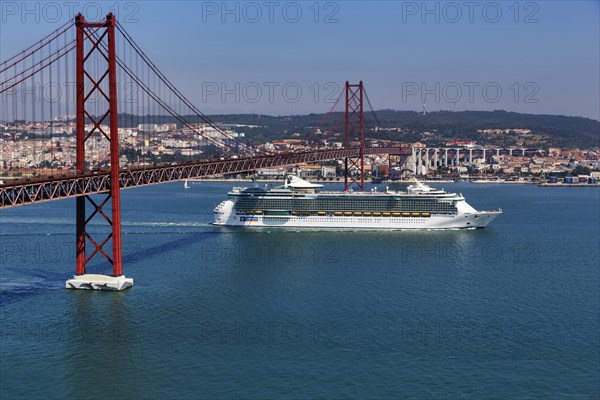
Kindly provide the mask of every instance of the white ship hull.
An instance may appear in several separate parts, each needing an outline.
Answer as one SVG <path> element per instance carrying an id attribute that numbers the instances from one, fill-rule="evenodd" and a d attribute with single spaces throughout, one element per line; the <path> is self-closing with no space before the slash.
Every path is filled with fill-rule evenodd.
<path id="1" fill-rule="evenodd" d="M 232 215 L 225 219 L 215 221 L 213 225 L 230 226 L 257 227 L 317 228 L 321 229 L 332 228 L 357 230 L 361 229 L 376 230 L 416 230 L 439 229 L 471 229 L 484 228 L 500 213 L 496 211 L 480 212 L 476 214 L 449 216 L 432 216 L 427 218 L 409 217 L 367 217 L 323 216 L 293 216 L 289 217 Z"/>
<path id="2" fill-rule="evenodd" d="M 298 216 L 247 215 L 235 211 L 233 200 L 225 200 L 215 210 L 215 220 L 214 225 L 223 226 L 259 227 L 313 228 L 324 229 L 330 228 L 360 230 L 358 229 L 379 230 L 417 230 L 440 229 L 471 229 L 484 228 L 499 215 L 502 211 L 476 211 L 463 202 L 466 212 L 460 212 L 454 215 L 432 215 L 428 217 L 409 217 L 383 216 L 379 217 L 367 216 L 338 216 L 332 215 L 320 216 L 316 215 Z"/>
<path id="3" fill-rule="evenodd" d="M 367 230 L 426 230 L 449 229 L 471 229 L 484 228 L 500 214 L 502 210 L 486 211 L 479 211 L 470 206 L 461 195 L 433 189 L 421 184 L 411 185 L 407 193 L 393 192 L 387 191 L 383 193 L 372 192 L 364 193 L 317 192 L 315 188 L 321 187 L 293 177 L 290 184 L 269 190 L 241 188 L 236 188 L 229 194 L 229 198 L 220 203 L 214 210 L 214 225 L 220 226 L 301 228 Z M 404 203 L 405 210 L 400 209 Z"/>

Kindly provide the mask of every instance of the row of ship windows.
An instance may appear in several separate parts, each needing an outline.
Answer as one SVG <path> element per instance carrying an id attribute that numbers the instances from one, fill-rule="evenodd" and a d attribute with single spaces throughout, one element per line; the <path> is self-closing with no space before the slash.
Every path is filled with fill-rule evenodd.
<path id="1" fill-rule="evenodd" d="M 308 205 L 300 205 L 296 207 L 287 207 L 286 205 L 266 204 L 236 204 L 236 210 L 250 210 L 254 209 L 271 210 L 289 210 L 312 211 L 316 210 L 339 211 L 368 211 L 375 212 L 384 210 L 391 212 L 410 212 L 414 211 L 425 212 L 447 212 L 451 213 L 456 212 L 456 208 L 451 205 L 441 205 L 409 204 L 401 206 L 383 207 L 373 204 L 366 205 L 354 204 L 343 205 L 339 204 L 323 205 L 312 204 Z"/>
<path id="2" fill-rule="evenodd" d="M 393 214 L 396 216 L 409 216 L 414 213 L 432 214 L 453 215 L 457 214 L 456 210 L 422 210 L 418 209 L 398 210 L 383 210 L 379 209 L 371 210 L 360 210 L 362 209 L 346 210 L 341 209 L 335 210 L 324 210 L 320 211 L 308 210 L 303 210 L 288 211 L 271 211 L 257 210 L 257 214 L 254 210 L 236 210 L 236 213 L 250 215 L 268 215 L 272 216 L 301 215 L 308 216 L 306 215 L 323 216 L 327 215 L 332 216 L 349 216 L 353 215 L 360 216 L 364 215 L 369 216 L 389 216 Z"/>
<path id="3" fill-rule="evenodd" d="M 263 223 L 274 222 L 282 222 L 299 220 L 301 221 L 305 219 L 299 218 L 271 217 L 268 217 L 263 220 Z M 348 222 L 348 218 L 342 218 L 334 217 L 332 218 L 315 218 L 310 220 L 312 224 L 312 222 Z M 425 220 L 421 219 L 411 219 L 413 218 L 406 219 L 403 218 L 399 219 L 392 219 L 386 220 L 392 223 L 425 223 Z M 352 222 L 363 223 L 376 223 L 380 222 L 380 219 L 366 218 L 361 218 Z M 240 221 L 244 222 L 258 222 L 258 220 L 246 219 L 246 217 L 240 217 Z"/>
<path id="4" fill-rule="evenodd" d="M 268 211 L 258 210 L 245 210 L 243 214 L 250 216 L 256 215 L 257 216 L 264 216 L 268 218 L 277 218 L 288 219 L 291 217 L 326 216 L 331 217 L 372 217 L 413 217 L 411 218 L 419 217 L 423 217 L 427 218 L 431 216 L 431 212 L 372 212 L 368 211 L 364 212 L 360 211 L 338 211 L 332 212 L 318 211 L 291 211 L 287 216 L 283 217 L 271 214 L 270 216 Z"/>
<path id="5" fill-rule="evenodd" d="M 440 204 L 452 205 L 452 203 L 433 200 L 423 200 L 415 201 L 417 200 L 397 201 L 385 201 L 379 202 L 355 200 L 350 202 L 350 201 L 320 200 L 308 201 L 304 200 L 300 201 L 292 201 L 285 199 L 280 200 L 276 199 L 264 200 L 266 199 L 240 199 L 236 202 L 239 204 L 271 204 L 284 205 L 292 208 L 295 205 L 317 205 L 326 204 L 343 205 L 347 204 L 356 205 L 377 204 L 380 206 L 385 205 L 392 206 L 396 205 L 419 204 L 425 204 L 429 205 Z"/>

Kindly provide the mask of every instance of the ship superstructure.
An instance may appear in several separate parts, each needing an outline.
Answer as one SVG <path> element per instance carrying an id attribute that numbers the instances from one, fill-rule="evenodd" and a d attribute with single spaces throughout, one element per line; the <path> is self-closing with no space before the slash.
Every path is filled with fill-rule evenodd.
<path id="1" fill-rule="evenodd" d="M 368 192 L 345 192 L 321 191 L 322 185 L 310 183 L 296 176 L 289 176 L 283 185 L 274 188 L 246 187 L 235 187 L 228 194 L 228 199 L 222 202 L 214 209 L 215 225 L 265 227 L 292 227 L 370 229 L 462 229 L 485 228 L 502 210 L 478 211 L 469 205 L 462 195 L 432 188 L 417 181 L 408 187 L 406 192 L 386 190 L 382 191 L 372 190 Z"/>

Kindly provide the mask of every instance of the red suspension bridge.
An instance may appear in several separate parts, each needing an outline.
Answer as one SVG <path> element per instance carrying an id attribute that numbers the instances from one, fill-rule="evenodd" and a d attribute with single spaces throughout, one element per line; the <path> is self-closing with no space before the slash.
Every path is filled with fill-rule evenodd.
<path id="1" fill-rule="evenodd" d="M 0 63 L 0 94 L 2 98 L 0 122 L 3 126 L 1 151 L 4 156 L 0 166 L 7 169 L 34 170 L 36 177 L 16 180 L 0 185 L 0 209 L 72 197 L 76 197 L 76 267 L 74 287 L 119 289 L 130 286 L 133 282 L 123 277 L 122 261 L 120 189 L 195 178 L 256 171 L 260 169 L 339 159 L 345 160 L 345 190 L 355 185 L 364 190 L 364 156 L 376 154 L 409 155 L 412 149 L 403 147 L 365 147 L 365 126 L 363 100 L 367 96 L 362 83 L 345 85 L 345 95 L 344 148 L 325 148 L 272 154 L 249 145 L 234 133 L 223 129 L 204 114 L 176 88 L 148 57 L 111 13 L 102 22 L 88 22 L 80 15 L 14 56 Z M 176 131 L 187 156 L 162 165 L 156 165 L 148 148 L 161 131 Z M 86 283 L 89 275 L 86 267 L 94 257 L 103 257 L 112 269 L 113 282 L 108 277 L 97 284 Z M 106 222 L 106 236 L 92 237 L 86 227 L 95 218 Z"/>

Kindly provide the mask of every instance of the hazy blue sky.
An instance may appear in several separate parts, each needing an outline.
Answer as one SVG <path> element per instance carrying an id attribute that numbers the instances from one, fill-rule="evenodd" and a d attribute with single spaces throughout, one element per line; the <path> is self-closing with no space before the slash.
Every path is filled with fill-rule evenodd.
<path id="1" fill-rule="evenodd" d="M 600 119 L 600 1 L 546 1 L 524 2 L 476 1 L 438 2 L 384 1 L 282 2 L 278 1 L 232 2 L 153 1 L 149 2 L 14 2 L 3 0 L 0 4 L 0 59 L 6 59 L 57 27 L 72 16 L 72 10 L 83 10 L 89 20 L 101 18 L 112 9 L 127 30 L 167 76 L 206 113 L 255 112 L 269 114 L 295 114 L 327 111 L 345 81 L 357 82 L 362 79 L 375 109 L 422 110 L 423 95 L 427 109 L 482 110 L 502 109 L 521 112 L 577 115 Z"/>

